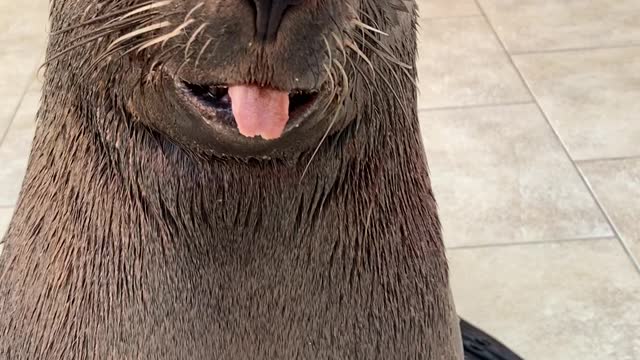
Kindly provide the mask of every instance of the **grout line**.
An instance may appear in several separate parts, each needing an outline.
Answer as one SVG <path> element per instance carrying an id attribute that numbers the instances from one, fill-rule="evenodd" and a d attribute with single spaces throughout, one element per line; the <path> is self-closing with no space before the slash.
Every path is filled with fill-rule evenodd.
<path id="1" fill-rule="evenodd" d="M 466 245 L 446 247 L 446 251 L 453 250 L 481 249 L 488 248 L 506 247 L 525 246 L 539 245 L 554 244 L 561 244 L 575 242 L 601 241 L 610 240 L 617 240 L 613 235 L 611 236 L 605 236 L 583 237 L 572 238 L 551 240 L 539 240 L 519 242 L 503 243 L 477 244 L 479 245 Z"/>
<path id="2" fill-rule="evenodd" d="M 30 74 L 29 79 L 20 96 L 19 100 L 10 116 L 11 116 L 6 128 L 4 132 L 0 134 L 0 145 L 2 145 L 8 134 L 14 121 L 17 114 L 21 107 L 28 90 L 32 83 L 35 72 Z"/>
<path id="3" fill-rule="evenodd" d="M 532 100 L 537 104 L 537 100 L 534 95 L 532 91 L 528 85 L 524 77 L 515 63 L 512 57 L 509 53 L 507 49 L 506 45 L 499 35 L 482 6 L 481 5 L 478 0 L 474 0 L 482 15 L 491 30 L 492 33 L 500 45 L 504 53 L 515 70 L 523 85 L 527 90 Z"/>
<path id="4" fill-rule="evenodd" d="M 19 100 L 14 110 L 11 115 L 11 117 L 7 125 L 6 130 L 2 133 L 0 133 L 0 145 L 2 145 L 6 139 L 7 136 L 15 120 L 15 118 L 21 107 L 25 98 L 27 93 L 28 93 L 30 88 L 34 81 L 37 81 L 38 73 L 40 67 L 40 63 L 41 55 L 38 58 L 38 64 L 34 70 L 30 74 L 27 82 L 25 87 L 24 87 Z"/>
<path id="5" fill-rule="evenodd" d="M 609 215 L 604 206 L 599 200 L 594 190 L 579 167 L 578 162 L 573 159 L 567 146 L 558 132 L 549 119 L 549 117 L 537 100 L 529 84 L 526 80 L 518 67 L 513 62 L 513 65 L 517 72 L 523 80 L 529 92 L 530 92 L 534 99 L 536 106 L 548 125 L 569 161 L 574 168 L 598 208 L 605 219 L 617 240 L 627 254 L 628 257 L 638 272 L 640 272 L 640 263 L 635 258 L 629 247 L 625 242 L 620 232 L 615 225 L 612 219 Z"/>
<path id="6" fill-rule="evenodd" d="M 545 50 L 532 50 L 509 52 L 508 54 L 512 56 L 528 55 L 545 54 L 565 53 L 586 51 L 607 50 L 626 49 L 640 47 L 640 43 L 638 44 L 617 45 L 603 46 L 580 47 L 570 48 L 551 49 Z"/>
<path id="7" fill-rule="evenodd" d="M 588 189 L 591 194 L 614 232 L 615 233 L 619 243 L 627 254 L 630 260 L 639 273 L 640 271 L 640 263 L 639 259 L 636 259 L 630 247 L 626 242 L 623 237 L 620 231 L 613 221 L 612 217 L 604 207 L 596 194 L 595 190 L 591 184 L 588 180 L 585 173 L 574 163 L 580 175 Z"/>
<path id="8" fill-rule="evenodd" d="M 474 104 L 466 105 L 443 106 L 439 107 L 419 107 L 418 110 L 420 112 L 430 112 L 452 110 L 462 110 L 466 109 L 487 108 L 506 106 L 529 105 L 533 105 L 535 104 L 533 100 L 528 101 L 519 101 L 499 103 Z"/>
<path id="9" fill-rule="evenodd" d="M 573 160 L 577 163 L 581 164 L 585 164 L 597 162 L 616 161 L 638 160 L 640 160 L 640 155 L 631 155 L 629 156 L 608 157 L 598 158 L 577 159 Z"/>
<path id="10" fill-rule="evenodd" d="M 612 219 L 596 195 L 594 190 L 577 164 L 572 157 L 566 145 L 557 131 L 553 126 L 548 115 L 543 109 L 526 79 L 507 50 L 506 46 L 498 34 L 486 13 L 480 4 L 478 0 L 473 0 L 479 8 L 485 19 L 509 60 L 535 103 L 536 106 L 552 131 L 567 157 L 589 192 L 593 200 L 608 224 L 611 230 L 626 253 L 629 259 L 638 272 L 640 272 L 640 261 L 636 260 L 628 245 L 625 242 L 620 232 L 615 225 Z"/>
<path id="11" fill-rule="evenodd" d="M 640 263 L 635 258 L 629 247 L 625 242 L 620 232 L 615 225 L 615 224 L 603 205 L 599 200 L 595 192 L 585 175 L 579 167 L 577 162 L 573 160 L 569 151 L 566 145 L 562 140 L 561 136 L 553 126 L 552 126 L 548 116 L 536 101 L 537 106 L 543 117 L 546 121 L 569 160 L 576 171 L 601 213 L 604 217 L 610 228 L 613 232 L 619 243 L 627 254 L 630 260 L 638 272 L 640 272 Z M 520 69 L 516 70 L 520 73 Z"/>

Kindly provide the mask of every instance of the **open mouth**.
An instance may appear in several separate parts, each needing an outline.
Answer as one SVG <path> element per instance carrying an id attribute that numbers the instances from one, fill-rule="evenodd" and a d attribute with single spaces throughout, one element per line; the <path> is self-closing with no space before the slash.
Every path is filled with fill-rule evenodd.
<path id="1" fill-rule="evenodd" d="M 318 98 L 318 90 L 302 90 L 284 91 L 253 85 L 202 85 L 181 81 L 179 86 L 187 99 L 208 121 L 216 121 L 227 126 L 237 129 L 240 134 L 250 138 L 259 136 L 267 140 L 277 139 L 285 132 L 298 126 L 307 115 L 313 110 Z"/>

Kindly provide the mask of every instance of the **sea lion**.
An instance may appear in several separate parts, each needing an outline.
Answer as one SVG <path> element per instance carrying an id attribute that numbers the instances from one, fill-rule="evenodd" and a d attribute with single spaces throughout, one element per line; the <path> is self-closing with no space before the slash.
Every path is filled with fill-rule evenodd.
<path id="1" fill-rule="evenodd" d="M 41 109 L 27 173 L 0 261 L 0 359 L 463 359 L 460 331 L 450 291 L 444 247 L 419 130 L 416 105 L 416 2 L 390 0 L 72 0 L 51 2 L 51 28 Z"/>

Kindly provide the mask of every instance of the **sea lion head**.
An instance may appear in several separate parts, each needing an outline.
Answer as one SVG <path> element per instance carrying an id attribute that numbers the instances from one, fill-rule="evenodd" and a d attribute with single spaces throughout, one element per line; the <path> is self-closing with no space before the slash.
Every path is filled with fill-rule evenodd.
<path id="1" fill-rule="evenodd" d="M 278 157 L 312 151 L 323 139 L 342 131 L 356 121 L 363 106 L 375 107 L 375 92 L 394 92 L 391 72 L 413 71 L 411 61 L 414 51 L 414 2 L 399 0 L 74 0 L 52 3 L 52 31 L 48 59 L 58 92 L 74 95 L 85 114 L 115 114 L 110 121 L 129 121 L 135 126 L 142 125 L 193 151 L 220 156 L 263 158 Z"/>

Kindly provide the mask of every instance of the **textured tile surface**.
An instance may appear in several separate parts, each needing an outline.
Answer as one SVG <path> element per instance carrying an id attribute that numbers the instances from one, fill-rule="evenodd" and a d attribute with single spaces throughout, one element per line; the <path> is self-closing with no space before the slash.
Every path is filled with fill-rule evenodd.
<path id="1" fill-rule="evenodd" d="M 590 162 L 581 163 L 580 168 L 595 192 L 596 196 L 603 206 L 625 242 L 628 246 L 637 262 L 640 263 L 640 158 L 623 160 Z"/>
<path id="2" fill-rule="evenodd" d="M 574 241 L 555 244 L 527 245 L 478 249 L 453 250 L 449 252 L 453 287 L 459 313 L 499 338 L 527 359 L 562 360 L 578 359 L 583 360 L 640 360 L 640 337 L 636 336 L 640 325 L 640 277 L 619 244 L 615 239 L 592 241 Z"/>
<path id="3" fill-rule="evenodd" d="M 419 108 L 434 108 L 467 105 L 490 104 L 529 101 L 530 97 L 526 88 L 483 17 L 464 17 L 466 18 L 424 19 L 420 21 L 420 35 L 418 69 L 419 73 Z"/>
<path id="4" fill-rule="evenodd" d="M 48 25 L 48 0 L 30 0 L 28 1 L 4 1 L 0 2 L 0 42 L 4 51 L 27 50 L 27 49 L 41 52 L 45 47 Z"/>
<path id="5" fill-rule="evenodd" d="M 40 99 L 40 91 L 32 90 L 27 92 L 7 134 L 5 141 L 0 146 L 0 185 L 0 206 L 11 206 L 15 205 L 22 183 L 28 160 L 29 153 L 35 129 L 35 121 Z"/>
<path id="6" fill-rule="evenodd" d="M 475 1 L 473 0 L 417 0 L 420 16 L 424 18 L 453 17 L 479 15 L 480 11 Z"/>
<path id="7" fill-rule="evenodd" d="M 571 153 L 574 160 L 610 157 L 620 157 L 640 155 L 640 88 L 640 47 L 615 49 L 516 56 L 515 61 L 526 79 L 539 103 Z"/>
<path id="8" fill-rule="evenodd" d="M 640 46 L 640 1 L 634 0 L 479 0 L 500 37 L 510 52 L 541 51 L 575 48 L 610 47 L 635 44 Z"/>
<path id="9" fill-rule="evenodd" d="M 38 55 L 27 52 L 19 51 L 0 51 L 0 140 L 5 135 L 12 118 L 16 111 L 21 98 L 30 80 L 34 74 L 38 60 Z"/>
<path id="10" fill-rule="evenodd" d="M 512 106 L 421 112 L 421 127 L 431 170 L 432 179 L 448 246 L 457 246 L 493 243 L 507 243 L 572 238 L 612 236 L 612 232 L 573 165 L 554 136 L 548 124 L 534 105 L 517 105 Z"/>

